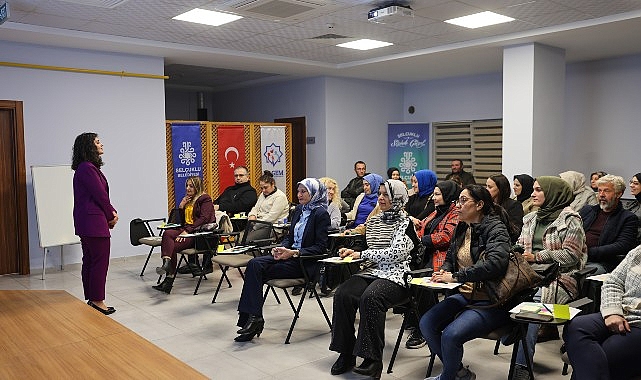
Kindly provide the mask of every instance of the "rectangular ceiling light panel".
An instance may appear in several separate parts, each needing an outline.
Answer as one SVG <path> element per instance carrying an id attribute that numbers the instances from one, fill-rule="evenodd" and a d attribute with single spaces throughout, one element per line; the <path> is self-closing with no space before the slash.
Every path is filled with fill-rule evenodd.
<path id="1" fill-rule="evenodd" d="M 393 43 L 386 42 L 368 39 L 362 39 L 354 41 L 340 44 L 335 46 L 341 47 L 359 50 L 369 50 L 382 47 L 393 45 Z"/>
<path id="2" fill-rule="evenodd" d="M 214 26 L 219 26 L 243 18 L 242 16 L 235 15 L 230 13 L 226 13 L 196 8 L 172 18 L 177 20 L 190 22 Z"/>
<path id="3" fill-rule="evenodd" d="M 482 12 L 470 15 L 447 20 L 444 22 L 468 28 L 473 29 L 486 26 L 494 25 L 507 22 L 514 21 L 514 18 L 513 18 L 488 11 L 484 11 L 486 12 Z"/>

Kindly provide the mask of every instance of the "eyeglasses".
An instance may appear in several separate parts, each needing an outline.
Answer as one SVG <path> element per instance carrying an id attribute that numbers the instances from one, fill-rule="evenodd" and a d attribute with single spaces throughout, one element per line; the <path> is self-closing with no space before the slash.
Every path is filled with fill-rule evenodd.
<path id="1" fill-rule="evenodd" d="M 468 202 L 469 201 L 474 201 L 474 199 L 473 198 L 461 197 L 459 199 L 455 201 L 455 203 L 457 206 L 461 206 Z"/>

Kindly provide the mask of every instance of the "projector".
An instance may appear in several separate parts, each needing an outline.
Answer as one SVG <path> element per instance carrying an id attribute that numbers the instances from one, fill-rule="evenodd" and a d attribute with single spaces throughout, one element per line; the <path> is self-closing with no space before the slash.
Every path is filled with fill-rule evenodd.
<path id="1" fill-rule="evenodd" d="M 395 5 L 392 5 L 381 8 L 373 9 L 368 12 L 368 21 L 380 23 L 390 23 L 397 22 L 405 18 L 414 16 L 414 12 L 409 6 Z"/>

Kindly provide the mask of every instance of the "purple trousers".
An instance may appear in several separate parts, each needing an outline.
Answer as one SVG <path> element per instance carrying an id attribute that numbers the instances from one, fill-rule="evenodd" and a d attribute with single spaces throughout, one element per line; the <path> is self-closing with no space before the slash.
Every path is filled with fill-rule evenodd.
<path id="1" fill-rule="evenodd" d="M 176 268 L 177 264 L 177 253 L 183 250 L 194 247 L 194 238 L 185 238 L 182 242 L 178 242 L 175 240 L 180 234 L 183 230 L 178 229 L 174 230 L 168 230 L 164 232 L 162 236 L 161 247 L 161 257 L 170 257 L 171 261 L 171 274 L 175 273 Z"/>
<path id="2" fill-rule="evenodd" d="M 105 288 L 108 269 L 110 256 L 110 237 L 94 237 L 80 236 L 83 255 L 81 273 L 85 299 L 93 301 L 101 301 L 105 299 Z"/>

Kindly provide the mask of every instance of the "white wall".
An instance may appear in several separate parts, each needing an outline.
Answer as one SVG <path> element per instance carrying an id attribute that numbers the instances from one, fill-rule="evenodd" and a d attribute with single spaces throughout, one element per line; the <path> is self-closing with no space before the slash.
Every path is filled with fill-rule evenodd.
<path id="1" fill-rule="evenodd" d="M 30 169 L 31 165 L 69 165 L 71 160 L 71 150 L 75 137 L 82 132 L 91 131 L 98 133 L 105 147 L 103 170 L 110 183 L 110 197 L 119 214 L 120 221 L 112 233 L 112 257 L 127 256 L 146 253 L 143 248 L 131 246 L 129 242 L 129 220 L 138 217 L 161 217 L 166 215 L 166 183 L 164 109 L 164 84 L 162 80 L 134 78 L 4 67 L 0 67 L 0 99 L 24 101 L 24 129 L 27 176 L 30 265 L 33 270 L 41 267 L 43 252 L 39 245 Z M 0 42 L 2 60 L 12 62 L 162 75 L 164 61 L 160 58 L 123 55 Z M 64 248 L 64 264 L 80 262 L 81 254 L 79 244 Z M 51 250 L 49 266 L 60 264 L 59 247 Z"/>
<path id="2" fill-rule="evenodd" d="M 627 181 L 633 175 L 641 171 L 641 165 L 639 161 L 641 113 L 641 55 L 569 65 L 566 72 L 566 107 L 563 160 L 567 163 L 567 170 L 576 170 L 586 174 L 599 170 L 604 170 L 609 173 L 623 176 Z M 630 196 L 627 190 L 625 196 Z"/>
<path id="3" fill-rule="evenodd" d="M 404 102 L 404 121 L 411 122 L 436 122 L 469 120 L 502 119 L 502 77 L 500 72 L 490 74 L 441 79 L 411 83 L 405 85 Z M 407 111 L 408 107 L 414 105 L 415 113 L 410 115 Z"/>
<path id="4" fill-rule="evenodd" d="M 386 178 L 387 164 L 387 123 L 402 121 L 403 91 L 403 85 L 393 83 L 330 77 L 327 81 L 326 103 L 327 120 L 326 173 L 337 180 L 341 188 L 345 187 L 351 178 L 355 176 L 353 165 L 355 161 L 360 160 L 366 162 L 368 172 L 376 173 Z"/>
<path id="5" fill-rule="evenodd" d="M 184 120 L 193 121 L 198 120 L 197 110 L 199 107 L 199 101 L 198 92 L 176 89 L 165 89 L 165 114 L 167 120 Z M 204 101 L 204 105 L 208 112 L 208 116 L 207 120 L 214 121 L 213 116 L 212 103 L 213 105 L 213 93 L 209 92 L 202 92 Z"/>

